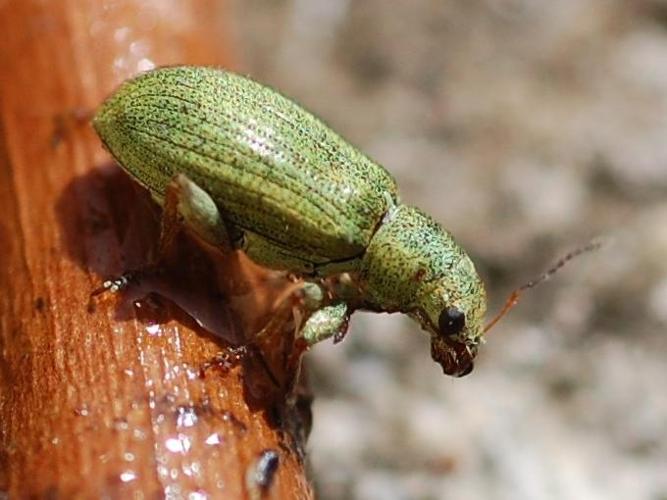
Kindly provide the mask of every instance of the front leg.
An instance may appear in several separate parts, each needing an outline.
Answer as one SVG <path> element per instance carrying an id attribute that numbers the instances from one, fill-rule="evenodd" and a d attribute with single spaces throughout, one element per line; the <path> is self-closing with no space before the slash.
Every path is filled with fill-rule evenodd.
<path id="1" fill-rule="evenodd" d="M 315 311 L 309 316 L 300 332 L 302 338 L 310 345 L 314 344 L 327 339 L 333 336 L 335 343 L 340 342 L 344 337 L 347 332 L 351 312 L 349 306 L 343 302 L 338 302 L 333 304 L 325 306 Z"/>
<path id="2" fill-rule="evenodd" d="M 334 336 L 334 343 L 340 342 L 346 334 L 350 317 L 353 309 L 349 304 L 334 295 L 332 300 L 331 291 L 326 289 L 321 283 L 310 281 L 305 281 L 294 284 L 283 296 L 279 298 L 275 307 L 276 311 L 286 307 L 292 310 L 296 326 L 296 337 L 303 339 L 307 345 L 310 346 Z M 306 321 L 301 323 L 304 316 Z"/>

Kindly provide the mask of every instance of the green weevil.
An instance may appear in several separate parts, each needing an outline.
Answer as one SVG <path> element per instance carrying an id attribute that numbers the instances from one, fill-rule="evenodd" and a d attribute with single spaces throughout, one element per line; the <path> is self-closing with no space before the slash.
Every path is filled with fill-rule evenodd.
<path id="1" fill-rule="evenodd" d="M 445 229 L 420 209 L 400 203 L 396 182 L 384 168 L 356 149 L 312 114 L 274 90 L 235 73 L 212 67 L 161 67 L 126 82 L 103 103 L 93 119 L 94 128 L 117 162 L 163 206 L 165 217 L 178 215 L 197 236 L 212 245 L 243 250 L 252 260 L 268 268 L 288 271 L 303 278 L 310 287 L 309 315 L 299 334 L 310 344 L 344 334 L 352 311 L 401 312 L 413 318 L 430 334 L 432 356 L 448 375 L 461 376 L 469 373 L 483 337 L 487 294 L 470 258 Z M 323 278 L 341 277 L 334 296 L 322 289 Z"/>

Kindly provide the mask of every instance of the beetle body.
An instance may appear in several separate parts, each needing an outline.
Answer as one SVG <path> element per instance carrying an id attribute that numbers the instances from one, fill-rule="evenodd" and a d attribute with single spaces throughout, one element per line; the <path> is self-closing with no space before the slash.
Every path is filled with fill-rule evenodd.
<path id="1" fill-rule="evenodd" d="M 219 224 L 231 244 L 244 250 L 254 261 L 271 268 L 287 270 L 310 279 L 348 273 L 356 295 L 344 294 L 345 304 L 322 304 L 312 323 L 304 326 L 304 335 L 317 341 L 346 326 L 349 315 L 356 308 L 411 314 L 432 336 L 432 355 L 450 375 L 469 372 L 482 333 L 481 324 L 485 309 L 485 293 L 471 261 L 446 230 L 418 209 L 400 204 L 396 183 L 390 174 L 297 104 L 273 90 L 247 78 L 223 70 L 197 67 L 169 67 L 148 72 L 122 85 L 101 107 L 92 122 L 107 148 L 125 170 L 150 191 L 154 199 L 163 205 L 170 185 L 176 177 L 188 194 L 178 206 L 195 214 L 193 223 L 204 229 Z"/>
<path id="2" fill-rule="evenodd" d="M 276 245 L 290 257 L 303 260 L 302 272 L 313 272 L 312 265 L 358 258 L 365 250 L 377 225 L 388 208 L 386 194 L 396 204 L 397 187 L 388 172 L 355 149 L 317 119 L 290 100 L 255 82 L 232 73 L 205 68 L 167 68 L 140 76 L 122 88 L 98 113 L 95 123 L 108 147 L 124 167 L 158 199 L 162 198 L 167 185 L 176 172 L 183 172 L 199 186 L 203 186 L 220 207 L 229 223 L 243 231 L 251 240 L 260 239 Z M 288 267 L 274 261 L 271 267 Z"/>

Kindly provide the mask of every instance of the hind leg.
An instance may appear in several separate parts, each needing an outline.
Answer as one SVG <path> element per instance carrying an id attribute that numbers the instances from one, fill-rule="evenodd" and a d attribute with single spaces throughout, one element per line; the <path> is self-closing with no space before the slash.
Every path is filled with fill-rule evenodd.
<path id="1" fill-rule="evenodd" d="M 207 192 L 183 174 L 176 174 L 166 188 L 163 203 L 163 213 L 161 221 L 161 230 L 158 251 L 158 257 L 164 255 L 172 244 L 180 226 L 184 226 L 189 229 L 205 242 L 224 251 L 231 251 L 232 243 L 221 213 L 213 200 Z"/>
<path id="2" fill-rule="evenodd" d="M 101 287 L 92 292 L 94 296 L 108 291 L 117 293 L 139 276 L 149 274 L 159 268 L 159 263 L 168 253 L 174 242 L 179 229 L 183 226 L 190 230 L 199 238 L 208 244 L 224 251 L 229 251 L 233 248 L 231 239 L 223 218 L 215 203 L 208 193 L 183 174 L 176 174 L 166 188 L 163 199 L 156 199 L 163 209 L 158 247 L 156 252 L 146 267 L 140 270 L 128 272 L 119 277 L 105 281 Z"/>

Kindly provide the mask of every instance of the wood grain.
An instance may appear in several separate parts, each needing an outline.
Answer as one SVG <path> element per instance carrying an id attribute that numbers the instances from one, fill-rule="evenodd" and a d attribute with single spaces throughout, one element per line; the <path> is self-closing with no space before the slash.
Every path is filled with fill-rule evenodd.
<path id="1" fill-rule="evenodd" d="M 157 210 L 109 159 L 84 117 L 122 80 L 150 66 L 177 63 L 230 65 L 230 43 L 225 37 L 229 12 L 218 1 L 12 1 L 0 2 L 0 448 L 0 495 L 45 497 L 310 498 L 313 494 L 304 473 L 302 451 L 308 428 L 308 398 L 289 391 L 298 366 L 298 353 L 292 353 L 290 308 L 275 314 L 271 328 L 257 343 L 262 351 L 236 356 L 227 347 L 242 342 L 271 318 L 271 306 L 285 285 L 284 280 L 256 269 L 239 255 L 222 256 L 183 235 L 160 275 L 145 278 L 123 295 L 102 298 L 89 304 L 88 295 L 103 279 L 143 265 L 149 258 L 157 236 Z"/>

